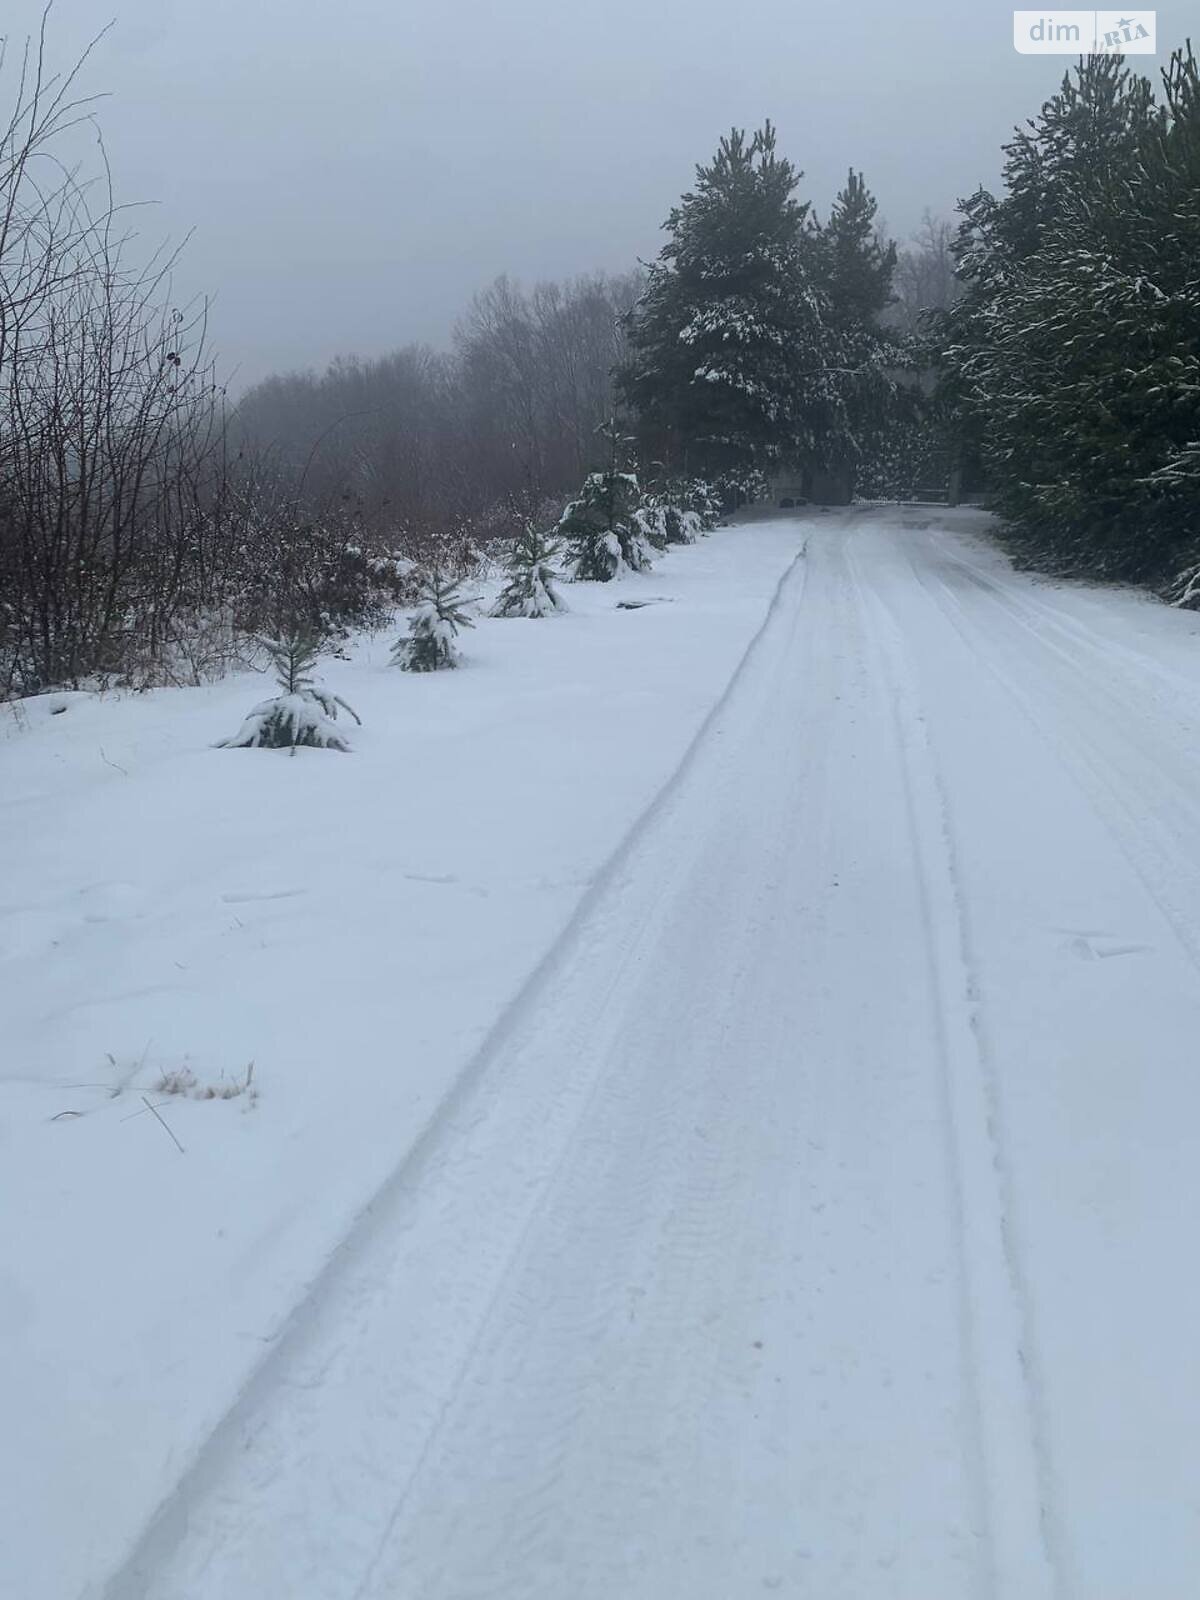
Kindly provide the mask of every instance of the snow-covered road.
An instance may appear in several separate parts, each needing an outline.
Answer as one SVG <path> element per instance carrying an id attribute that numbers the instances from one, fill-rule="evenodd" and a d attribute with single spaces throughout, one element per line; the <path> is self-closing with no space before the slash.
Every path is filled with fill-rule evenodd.
<path id="1" fill-rule="evenodd" d="M 765 1593 L 843 1600 L 1189 1600 L 1200 1568 L 1200 1303 L 1194 1238 L 1200 1206 L 1200 670 L 1193 622 L 1128 597 L 1064 589 L 1017 576 L 951 514 L 891 509 L 814 517 L 759 635 L 679 771 L 591 889 L 569 927 L 313 1290 L 128 1561 L 103 1590 L 108 1600 L 736 1600 Z"/>

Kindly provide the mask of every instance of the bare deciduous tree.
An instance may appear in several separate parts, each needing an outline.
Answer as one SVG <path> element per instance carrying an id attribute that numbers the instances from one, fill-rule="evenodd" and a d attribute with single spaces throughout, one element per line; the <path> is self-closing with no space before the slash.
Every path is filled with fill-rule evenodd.
<path id="1" fill-rule="evenodd" d="M 956 274 L 952 247 L 955 231 L 953 223 L 934 215 L 928 208 L 924 211 L 920 226 L 907 245 L 899 248 L 894 283 L 896 301 L 884 319 L 906 335 L 922 332 L 924 312 L 949 309 L 961 296 L 962 285 Z"/>

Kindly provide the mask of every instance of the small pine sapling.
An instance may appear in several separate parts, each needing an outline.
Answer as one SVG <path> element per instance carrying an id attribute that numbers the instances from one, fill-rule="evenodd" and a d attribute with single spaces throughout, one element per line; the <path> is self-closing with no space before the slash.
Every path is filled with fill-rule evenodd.
<path id="1" fill-rule="evenodd" d="M 668 508 L 657 503 L 649 497 L 634 514 L 634 523 L 648 546 L 657 551 L 665 551 L 670 541 L 668 537 Z"/>
<path id="2" fill-rule="evenodd" d="M 682 486 L 682 502 L 686 509 L 691 511 L 696 519 L 696 524 L 701 532 L 707 532 L 716 527 L 720 520 L 722 509 L 720 491 L 715 485 L 702 479 L 693 479 Z"/>
<path id="3" fill-rule="evenodd" d="M 557 588 L 560 576 L 554 564 L 561 550 L 560 543 L 536 529 L 532 523 L 527 523 L 524 530 L 516 539 L 506 562 L 507 581 L 491 612 L 492 617 L 514 617 L 543 618 L 567 608 Z"/>
<path id="4" fill-rule="evenodd" d="M 296 632 L 281 640 L 264 640 L 281 694 L 254 707 L 235 736 L 218 742 L 218 747 L 289 749 L 293 755 L 299 746 L 347 752 L 349 747 L 336 723 L 339 708 L 345 710 L 361 726 L 361 719 L 345 701 L 316 684 L 311 674 L 323 647 L 321 641 L 308 633 Z"/>
<path id="5" fill-rule="evenodd" d="M 667 519 L 667 537 L 670 544 L 685 545 L 695 543 L 703 530 L 699 515 L 694 511 L 674 505 L 664 507 L 664 513 Z"/>
<path id="6" fill-rule="evenodd" d="M 462 599 L 459 583 L 444 578 L 435 570 L 422 579 L 417 606 L 411 621 L 409 635 L 397 642 L 392 651 L 393 663 L 405 671 L 426 672 L 458 667 L 461 658 L 456 639 L 459 629 L 475 626 L 462 608 L 471 602 Z"/>
<path id="7" fill-rule="evenodd" d="M 701 518 L 692 507 L 691 488 L 678 480 L 661 482 L 646 494 L 642 510 L 637 516 L 653 526 L 650 540 L 660 548 L 694 543 L 702 530 Z"/>
<path id="8" fill-rule="evenodd" d="M 565 507 L 558 530 L 568 547 L 568 566 L 575 581 L 610 581 L 626 570 L 643 571 L 651 565 L 646 536 L 635 520 L 640 491 L 634 474 L 610 471 L 593 473 L 586 478 L 579 495 Z"/>

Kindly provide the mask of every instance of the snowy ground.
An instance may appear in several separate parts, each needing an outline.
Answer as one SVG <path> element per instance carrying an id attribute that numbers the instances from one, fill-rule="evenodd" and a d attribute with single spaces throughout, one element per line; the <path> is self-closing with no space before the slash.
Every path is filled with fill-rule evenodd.
<path id="1" fill-rule="evenodd" d="M 1200 1398 L 1194 1232 L 1200 1201 L 1200 621 L 1132 595 L 1064 588 L 1013 575 L 982 539 L 979 514 L 890 508 L 732 528 L 621 589 L 672 601 L 617 613 L 615 590 L 573 590 L 579 614 L 546 624 L 491 622 L 470 638 L 472 670 L 420 681 L 389 674 L 383 641 L 327 676 L 365 716 L 353 756 L 207 750 L 257 694 L 249 683 L 39 709 L 0 746 L 5 812 L 0 968 L 6 1052 L 0 1144 L 6 1234 L 0 1295 L 5 1481 L 0 1507 L 0 1593 L 27 1600 L 384 1600 L 734 1600 L 768 1591 L 827 1600 L 1191 1600 L 1200 1563 Z M 258 1103 L 154 1097 L 185 1155 L 140 1100 L 165 1071 L 187 1065 L 200 1082 L 236 1081 L 253 1058 Z"/>
<path id="2" fill-rule="evenodd" d="M 0 1254 L 0 1594 L 31 1600 L 73 1598 L 114 1564 L 267 1351 L 311 1278 L 418 1135 L 495 1020 L 554 941 L 595 873 L 670 774 L 743 653 L 803 536 L 795 524 L 722 531 L 618 585 L 569 588 L 570 615 L 544 621 L 483 621 L 462 640 L 469 664 L 457 673 L 413 677 L 387 666 L 391 634 L 364 645 L 352 664 L 323 663 L 323 676 L 363 717 L 352 755 L 211 750 L 265 691 L 258 676 L 133 698 L 52 697 L 0 712 L 0 1213 L 6 1220 Z M 258 1100 L 200 1102 L 150 1095 L 187 1153 L 182 1157 L 140 1099 L 167 1073 L 186 1067 L 201 1085 L 236 1083 L 253 1060 Z M 617 599 L 660 597 L 667 602 L 619 612 Z"/>

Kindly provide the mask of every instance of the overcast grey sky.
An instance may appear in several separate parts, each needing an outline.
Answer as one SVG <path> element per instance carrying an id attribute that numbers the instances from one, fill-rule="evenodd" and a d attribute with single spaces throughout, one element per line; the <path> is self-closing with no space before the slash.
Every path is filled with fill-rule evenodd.
<path id="1" fill-rule="evenodd" d="M 823 211 L 850 163 L 865 171 L 893 235 L 906 236 L 926 205 L 945 213 L 980 182 L 996 183 L 1001 139 L 1049 94 L 1070 60 L 1021 56 L 1012 49 L 1011 8 L 986 0 L 900 4 L 857 0 L 822 6 L 799 0 L 503 0 L 57 0 L 50 26 L 50 56 L 64 63 L 111 17 L 115 23 L 86 69 L 85 88 L 109 95 L 99 112 L 121 199 L 157 201 L 138 223 L 148 239 L 194 231 L 180 281 L 213 294 L 212 338 L 237 388 L 273 369 L 323 364 L 337 353 L 376 353 L 417 338 L 443 345 L 469 296 L 503 270 L 525 281 L 628 266 L 657 250 L 666 212 L 727 127 L 775 120 L 782 149 L 806 171 L 804 190 Z M 1190 7 L 1158 8 L 1160 61 L 1184 37 Z M 11 38 L 35 26 L 40 6 L 7 0 L 0 15 Z"/>

